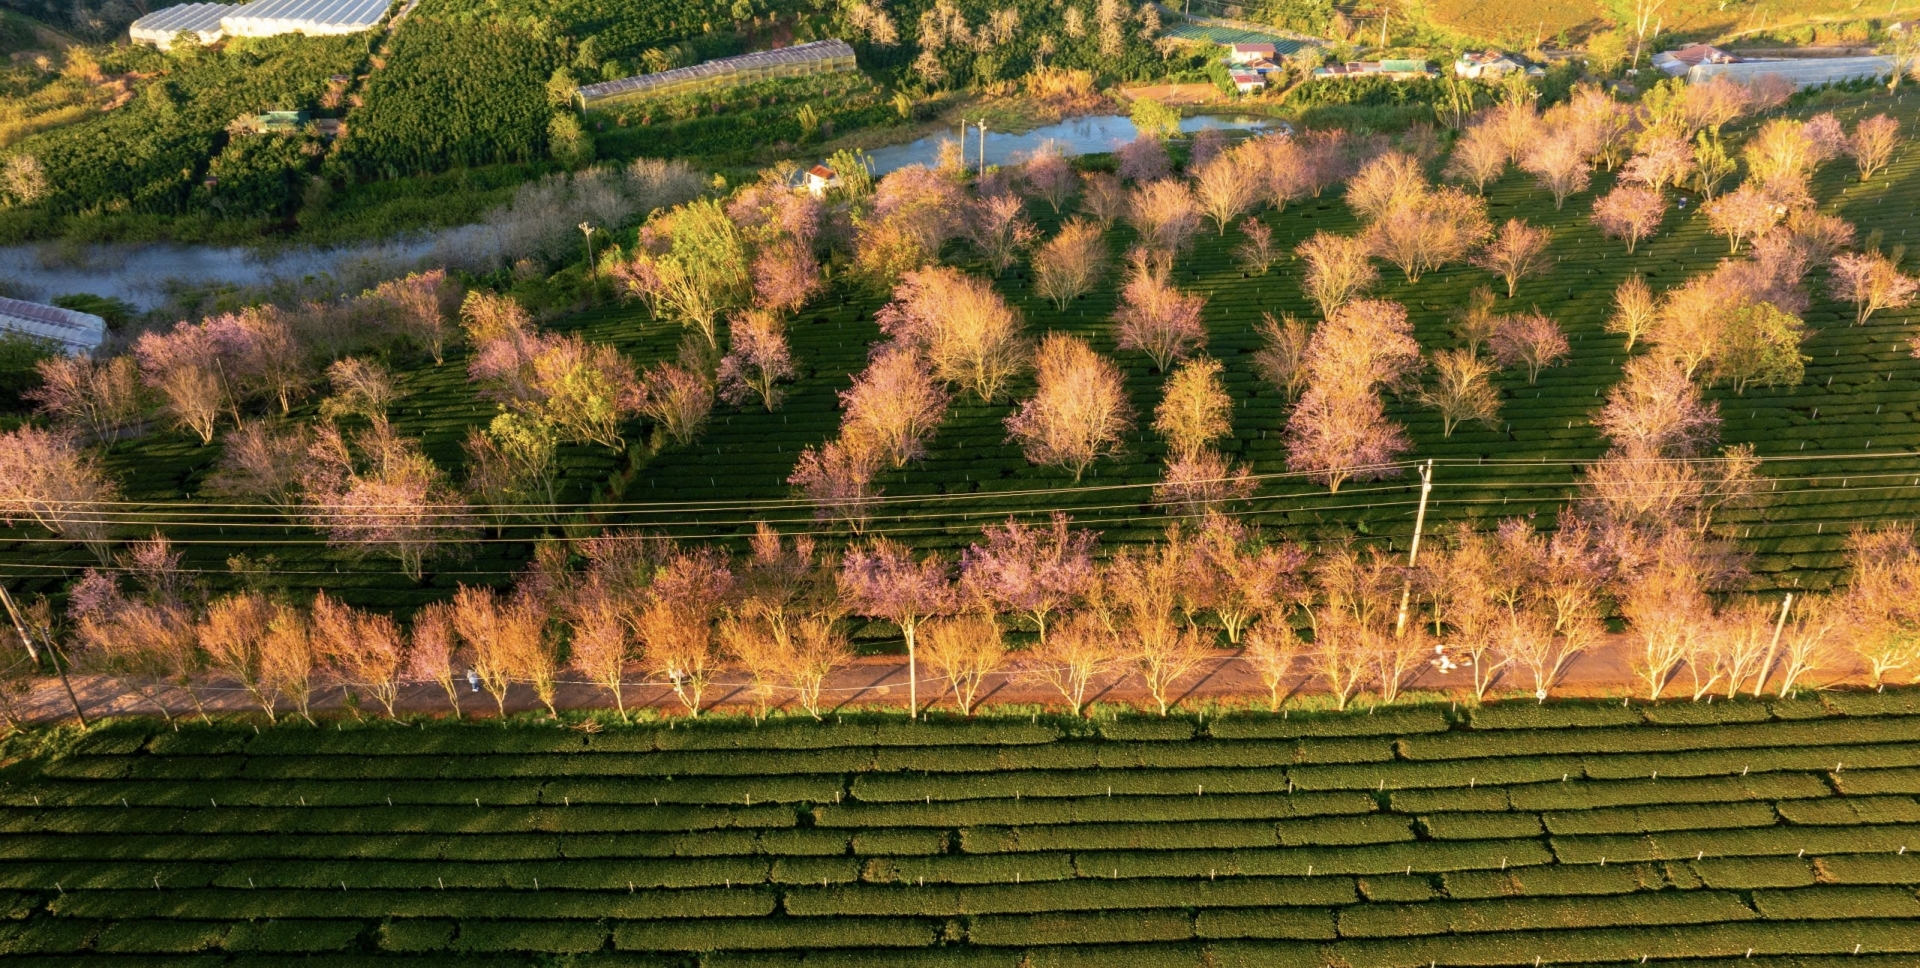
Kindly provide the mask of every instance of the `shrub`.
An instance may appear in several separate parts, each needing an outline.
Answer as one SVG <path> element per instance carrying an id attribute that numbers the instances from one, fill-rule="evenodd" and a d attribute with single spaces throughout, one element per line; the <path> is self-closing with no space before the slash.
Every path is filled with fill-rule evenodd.
<path id="1" fill-rule="evenodd" d="M 1704 884 L 1711 888 L 1738 890 L 1811 886 L 1815 881 L 1815 873 L 1811 862 L 1798 858 L 1768 857 L 1764 858 L 1725 858 L 1705 859 L 1693 862 L 1691 868 Z"/>
<path id="2" fill-rule="evenodd" d="M 320 952 L 341 950 L 350 946 L 363 930 L 363 925 L 356 921 L 274 919 L 236 925 L 226 938 L 224 945 L 229 951 L 298 952 Z"/>
<path id="3" fill-rule="evenodd" d="M 381 926 L 378 933 L 378 943 L 382 950 L 401 952 L 419 952 L 441 950 L 449 947 L 457 922 L 440 919 L 408 919 L 391 921 Z"/>
<path id="4" fill-rule="evenodd" d="M 1515 787 L 1508 791 L 1513 809 L 1529 811 L 1558 810 L 1576 810 L 1649 804 L 1729 802 L 1777 798 L 1784 799 L 1828 796 L 1830 790 L 1816 777 L 1788 775 L 1757 777 L 1728 776 L 1690 779 L 1678 782 L 1643 778 L 1621 781 L 1577 781 Z"/>
<path id="5" fill-rule="evenodd" d="M 1755 890 L 1752 901 L 1762 916 L 1772 920 L 1833 920 L 1853 918 L 1913 918 L 1920 915 L 1920 901 L 1911 889 L 1904 887 L 1874 887 L 1817 886 L 1792 890 Z"/>
<path id="6" fill-rule="evenodd" d="M 1181 913 L 1150 911 L 1100 911 L 1031 915 L 981 915 L 970 920 L 968 939 L 975 944 L 1006 946 L 1129 943 L 1184 940 L 1194 936 L 1192 919 Z"/>
<path id="7" fill-rule="evenodd" d="M 1703 829 L 1772 826 L 1776 819 L 1771 803 L 1757 803 L 1645 806 L 1548 813 L 1541 818 L 1551 833 L 1559 835 L 1650 833 L 1669 831 L 1686 831 Z"/>
<path id="8" fill-rule="evenodd" d="M 1539 836 L 1543 831 L 1539 818 L 1531 814 L 1498 812 L 1492 813 L 1464 813 L 1439 813 L 1422 816 L 1419 822 L 1429 838 L 1440 840 L 1472 840 L 1529 837 Z"/>
<path id="9" fill-rule="evenodd" d="M 1506 871 L 1460 871 L 1443 875 L 1448 897 L 1461 900 L 1517 896 L 1553 897 L 1628 894 L 1642 890 L 1656 890 L 1665 885 L 1665 878 L 1651 865 L 1611 864 L 1605 867 L 1595 865 L 1571 866 L 1558 865 L 1520 868 Z"/>
<path id="10" fill-rule="evenodd" d="M 1470 711 L 1469 724 L 1477 730 L 1563 728 L 1637 725 L 1645 720 L 1638 710 L 1610 704 L 1588 705 L 1576 703 L 1557 703 L 1550 705 L 1521 702 L 1481 706 Z"/>
<path id="11" fill-rule="evenodd" d="M 679 951 L 750 950 L 804 947 L 925 947 L 932 943 L 936 929 L 930 922 L 898 918 L 851 918 L 819 919 L 787 918 L 775 919 L 700 921 L 677 921 L 621 924 L 613 930 L 615 947 L 624 950 Z"/>
<path id="12" fill-rule="evenodd" d="M 1444 712 L 1434 707 L 1390 707 L 1375 710 L 1371 715 L 1306 715 L 1283 718 L 1262 714 L 1233 715 L 1209 721 L 1207 728 L 1208 735 L 1218 739 L 1252 739 L 1310 737 L 1397 736 L 1412 733 L 1446 732 L 1450 725 Z"/>

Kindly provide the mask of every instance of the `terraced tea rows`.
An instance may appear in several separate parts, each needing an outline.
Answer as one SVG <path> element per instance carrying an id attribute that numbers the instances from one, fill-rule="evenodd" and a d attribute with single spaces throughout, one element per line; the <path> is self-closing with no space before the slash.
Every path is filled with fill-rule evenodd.
<path id="1" fill-rule="evenodd" d="M 1799 956 L 1842 956 L 1849 965 L 1912 964 L 1920 945 L 1920 731 L 1920 694 L 1888 692 L 1775 702 L 1639 707 L 1581 705 L 1393 708 L 1333 717 L 1240 716 L 1209 720 L 782 721 L 577 730 L 434 724 L 333 729 L 115 725 L 7 769 L 0 792 L 0 953 L 103 964 L 263 964 L 332 952 L 341 963 L 468 960 L 518 964 L 571 954 L 582 964 L 787 965 L 1558 965 L 1617 962 L 1815 964 Z"/>

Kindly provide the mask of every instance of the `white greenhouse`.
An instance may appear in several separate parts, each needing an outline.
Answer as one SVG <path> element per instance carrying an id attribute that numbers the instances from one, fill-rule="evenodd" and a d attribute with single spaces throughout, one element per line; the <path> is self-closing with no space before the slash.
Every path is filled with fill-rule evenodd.
<path id="1" fill-rule="evenodd" d="M 1813 58 L 1766 60 L 1742 60 L 1729 63 L 1699 63 L 1688 69 L 1687 76 L 1690 83 L 1700 83 L 1714 77 L 1724 77 L 1742 83 L 1749 83 L 1764 75 L 1776 75 L 1792 82 L 1796 90 L 1855 80 L 1887 77 L 1893 68 L 1891 58 L 1876 56 Z"/>
<path id="2" fill-rule="evenodd" d="M 183 32 L 195 35 L 201 44 L 210 44 L 225 36 L 220 20 L 237 7 L 232 5 L 212 3 L 186 3 L 157 11 L 136 20 L 129 28 L 131 39 L 136 42 L 147 43 L 164 50 L 169 49 L 177 36 Z"/>
<path id="3" fill-rule="evenodd" d="M 22 300 L 0 297 L 0 334 L 17 334 L 54 341 L 60 344 L 71 354 L 89 353 L 99 345 L 106 333 L 105 321 L 100 316 Z"/>
<path id="4" fill-rule="evenodd" d="M 238 7 L 221 21 L 229 36 L 263 37 L 296 32 L 311 36 L 348 34 L 369 30 L 379 23 L 389 7 L 387 0 L 257 0 Z"/>
<path id="5" fill-rule="evenodd" d="M 204 44 L 226 37 L 265 37 L 293 33 L 315 36 L 349 34 L 370 30 L 380 22 L 388 10 L 390 0 L 257 0 L 251 3 L 233 5 L 190 3 L 164 9 L 138 19 L 130 26 L 130 39 L 166 49 L 182 30 L 194 32 Z"/>
<path id="6" fill-rule="evenodd" d="M 583 107 L 592 109 L 627 100 L 739 85 L 769 79 L 856 70 L 855 50 L 839 39 L 827 39 L 793 46 L 707 61 L 697 65 L 581 86 L 577 91 Z"/>

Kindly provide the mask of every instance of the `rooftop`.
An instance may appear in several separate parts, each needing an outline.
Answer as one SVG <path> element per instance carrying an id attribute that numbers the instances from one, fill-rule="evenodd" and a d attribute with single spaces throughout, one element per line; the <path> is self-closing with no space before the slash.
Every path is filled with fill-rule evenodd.
<path id="1" fill-rule="evenodd" d="M 87 352 L 97 346 L 105 335 L 105 321 L 98 316 L 25 300 L 0 297 L 0 331 L 11 332 L 58 341 L 71 352 Z"/>
<path id="2" fill-rule="evenodd" d="M 736 72 L 745 73 L 787 65 L 838 58 L 853 58 L 855 53 L 851 46 L 839 39 L 827 39 L 793 46 L 707 61 L 697 65 L 581 86 L 579 96 L 587 102 L 618 95 L 638 95 L 657 88 L 668 88 L 695 79 L 717 77 Z"/>

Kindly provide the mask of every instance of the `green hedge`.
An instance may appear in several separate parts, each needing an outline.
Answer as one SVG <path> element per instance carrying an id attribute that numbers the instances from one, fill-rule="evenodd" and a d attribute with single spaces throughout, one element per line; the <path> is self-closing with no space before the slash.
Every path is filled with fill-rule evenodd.
<path id="1" fill-rule="evenodd" d="M 1753 892 L 1753 903 L 1763 916 L 1775 920 L 1829 920 L 1855 918 L 1920 918 L 1920 900 L 1910 887 L 1873 887 L 1817 886 L 1790 890 L 1757 890 Z"/>
<path id="2" fill-rule="evenodd" d="M 1555 835 L 1648 833 L 1705 829 L 1773 826 L 1778 820 L 1771 803 L 1735 803 L 1731 804 L 1675 805 L 1613 808 L 1547 813 L 1542 818 L 1548 830 Z"/>
<path id="3" fill-rule="evenodd" d="M 1134 820 L 1161 822 L 1279 819 L 1304 816 L 1361 814 L 1373 812 L 1377 806 L 1373 798 L 1357 791 L 1328 793 L 1195 795 L 1191 797 L 1098 796 L 1081 798 L 1053 798 L 991 799 L 871 804 L 853 802 L 817 807 L 813 814 L 816 825 L 847 828 L 924 827 L 950 828 L 1009 822 L 1032 824 L 1107 823 Z"/>
<path id="4" fill-rule="evenodd" d="M 1500 812 L 1480 812 L 1476 813 L 1438 813 L 1421 816 L 1418 823 L 1429 838 L 1441 840 L 1470 840 L 1537 837 L 1542 831 L 1541 819 L 1533 814 Z"/>
<path id="5" fill-rule="evenodd" d="M 366 926 L 356 921 L 297 919 L 275 919 L 237 924 L 226 937 L 224 945 L 229 951 L 304 953 L 338 951 L 350 947 L 363 932 Z"/>
<path id="6" fill-rule="evenodd" d="M 1219 739 L 1258 739 L 1322 737 L 1397 736 L 1412 734 L 1445 732 L 1451 725 L 1445 712 L 1436 707 L 1388 707 L 1370 711 L 1368 715 L 1350 714 L 1331 714 L 1278 717 L 1267 714 L 1236 714 L 1210 720 L 1207 725 L 1208 734 Z"/>
<path id="7" fill-rule="evenodd" d="M 1175 912 L 1135 910 L 1058 913 L 1027 915 L 982 915 L 970 918 L 967 940 L 975 944 L 994 946 L 1069 945 L 1179 941 L 1194 937 L 1194 921 L 1187 915 Z"/>
<path id="8" fill-rule="evenodd" d="M 1640 711 L 1615 704 L 1587 704 L 1576 702 L 1557 702 L 1550 705 L 1522 702 L 1479 706 L 1468 713 L 1468 722 L 1475 730 L 1551 729 L 1603 727 L 1637 725 L 1645 721 Z"/>
<path id="9" fill-rule="evenodd" d="M 1651 778 L 1625 780 L 1575 781 L 1510 787 L 1507 793 L 1514 809 L 1531 811 L 1578 810 L 1670 803 L 1719 803 L 1778 798 L 1783 800 L 1828 797 L 1832 791 L 1818 777 L 1790 774 L 1755 777 L 1731 776 L 1655 780 Z"/>
<path id="10" fill-rule="evenodd" d="M 1629 894 L 1637 891 L 1657 890 L 1665 885 L 1665 878 L 1651 865 L 1611 864 L 1604 867 L 1595 865 L 1537 866 L 1498 871 L 1456 871 L 1442 875 L 1447 894 L 1454 899 L 1464 900 L 1509 897 L 1549 897 Z"/>
<path id="11" fill-rule="evenodd" d="M 837 918 L 831 919 L 771 918 L 733 921 L 630 923 L 613 927 L 614 944 L 622 950 L 671 951 L 759 950 L 789 948 L 891 947 L 924 947 L 932 944 L 939 927 L 934 922 L 901 918 Z"/>
<path id="12" fill-rule="evenodd" d="M 1338 914 L 1338 929 L 1342 938 L 1395 937 L 1438 934 L 1469 934 L 1632 925 L 1640 926 L 1715 923 L 1752 919 L 1757 916 L 1734 893 L 1695 891 L 1557 898 L 1510 898 L 1463 902 L 1439 901 L 1408 905 L 1374 905 L 1344 909 Z"/>
<path id="13" fill-rule="evenodd" d="M 610 932 L 608 928 L 599 924 L 581 924 L 547 921 L 507 920 L 487 920 L 483 921 L 462 921 L 452 947 L 456 950 L 467 952 L 523 951 L 562 954 L 596 951 L 604 947 Z"/>

